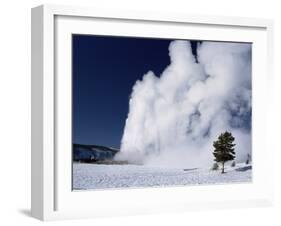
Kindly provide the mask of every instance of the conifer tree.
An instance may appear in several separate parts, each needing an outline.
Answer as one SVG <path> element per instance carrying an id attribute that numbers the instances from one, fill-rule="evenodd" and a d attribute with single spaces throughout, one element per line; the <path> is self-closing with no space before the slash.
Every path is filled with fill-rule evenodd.
<path id="1" fill-rule="evenodd" d="M 245 163 L 246 163 L 247 166 L 250 162 L 250 158 L 251 158 L 250 154 L 247 154 L 247 159 Z"/>
<path id="2" fill-rule="evenodd" d="M 215 158 L 214 160 L 217 162 L 222 164 L 222 173 L 224 173 L 224 166 L 225 162 L 236 159 L 235 158 L 235 153 L 234 148 L 235 144 L 233 143 L 235 139 L 230 132 L 227 131 L 219 135 L 217 142 L 216 140 L 213 144 L 213 145 L 215 149 L 213 153 L 213 154 Z"/>

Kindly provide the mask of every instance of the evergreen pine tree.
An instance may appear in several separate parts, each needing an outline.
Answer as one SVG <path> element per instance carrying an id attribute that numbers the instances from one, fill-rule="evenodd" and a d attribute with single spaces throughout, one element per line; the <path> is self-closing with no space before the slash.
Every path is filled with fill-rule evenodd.
<path id="1" fill-rule="evenodd" d="M 224 173 L 224 166 L 225 162 L 232 160 L 234 160 L 235 156 L 235 153 L 234 148 L 235 144 L 233 143 L 235 139 L 230 132 L 227 131 L 219 135 L 217 142 L 216 140 L 213 144 L 213 145 L 215 149 L 213 153 L 213 154 L 215 158 L 214 160 L 219 163 L 222 163 L 222 173 Z"/>
<path id="2" fill-rule="evenodd" d="M 245 163 L 246 163 L 247 166 L 250 162 L 250 158 L 251 158 L 250 154 L 247 154 L 247 159 Z"/>

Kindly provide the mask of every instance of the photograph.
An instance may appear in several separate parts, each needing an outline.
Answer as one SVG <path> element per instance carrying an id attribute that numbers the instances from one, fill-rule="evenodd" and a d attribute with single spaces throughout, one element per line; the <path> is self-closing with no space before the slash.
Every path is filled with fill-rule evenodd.
<path id="1" fill-rule="evenodd" d="M 120 189 L 181 186 L 220 185 L 252 182 L 252 102 L 252 42 L 235 42 L 219 40 L 205 40 L 173 39 L 145 37 L 136 37 L 72 34 L 72 190 Z"/>

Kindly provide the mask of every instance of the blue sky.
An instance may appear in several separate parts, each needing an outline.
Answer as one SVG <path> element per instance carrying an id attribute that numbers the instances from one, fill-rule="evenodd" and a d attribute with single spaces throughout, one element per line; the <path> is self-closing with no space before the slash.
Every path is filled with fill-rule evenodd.
<path id="1" fill-rule="evenodd" d="M 141 77 L 151 69 L 158 77 L 170 62 L 168 51 L 168 46 L 172 40 L 160 39 L 135 38 L 81 35 L 73 35 L 73 52 L 72 56 L 73 62 L 73 143 L 88 144 L 96 144 L 116 147 L 119 148 L 128 112 L 128 105 L 131 92 L 136 80 L 141 79 Z M 196 42 L 192 42 L 194 52 L 195 50 Z"/>
<path id="2" fill-rule="evenodd" d="M 172 40 L 164 39 L 141 38 L 127 37 L 102 36 L 84 35 L 73 35 L 72 41 L 73 93 L 73 143 L 86 144 L 93 144 L 109 146 L 119 148 L 125 125 L 125 123 L 128 113 L 129 101 L 132 89 L 136 81 L 141 79 L 148 71 L 153 71 L 158 78 L 166 67 L 170 64 L 170 60 L 168 48 Z M 230 111 L 231 117 L 230 125 L 234 128 L 244 127 L 250 131 L 251 129 L 251 110 L 245 114 L 236 116 L 239 111 Z M 191 49 L 194 56 L 197 57 L 197 41 L 191 41 Z M 217 55 L 216 51 L 212 49 L 212 54 Z M 232 48 L 240 48 L 238 44 Z M 244 59 L 250 62 L 248 56 Z M 222 44 L 228 47 L 228 43 Z M 240 108 L 243 103 L 239 103 Z"/>

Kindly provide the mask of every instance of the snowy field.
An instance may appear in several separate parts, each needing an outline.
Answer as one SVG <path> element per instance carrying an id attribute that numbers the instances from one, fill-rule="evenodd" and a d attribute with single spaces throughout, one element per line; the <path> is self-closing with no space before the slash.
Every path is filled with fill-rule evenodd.
<path id="1" fill-rule="evenodd" d="M 251 182 L 252 169 L 251 165 L 245 165 L 245 163 L 238 164 L 234 167 L 226 166 L 226 174 L 221 174 L 221 170 L 213 171 L 209 169 L 197 169 L 167 168 L 150 167 L 135 165 L 103 165 L 97 164 L 75 163 L 73 165 L 73 189 L 76 190 L 99 189 L 114 188 L 139 187 L 175 186 L 188 185 L 211 184 L 240 183 Z"/>

